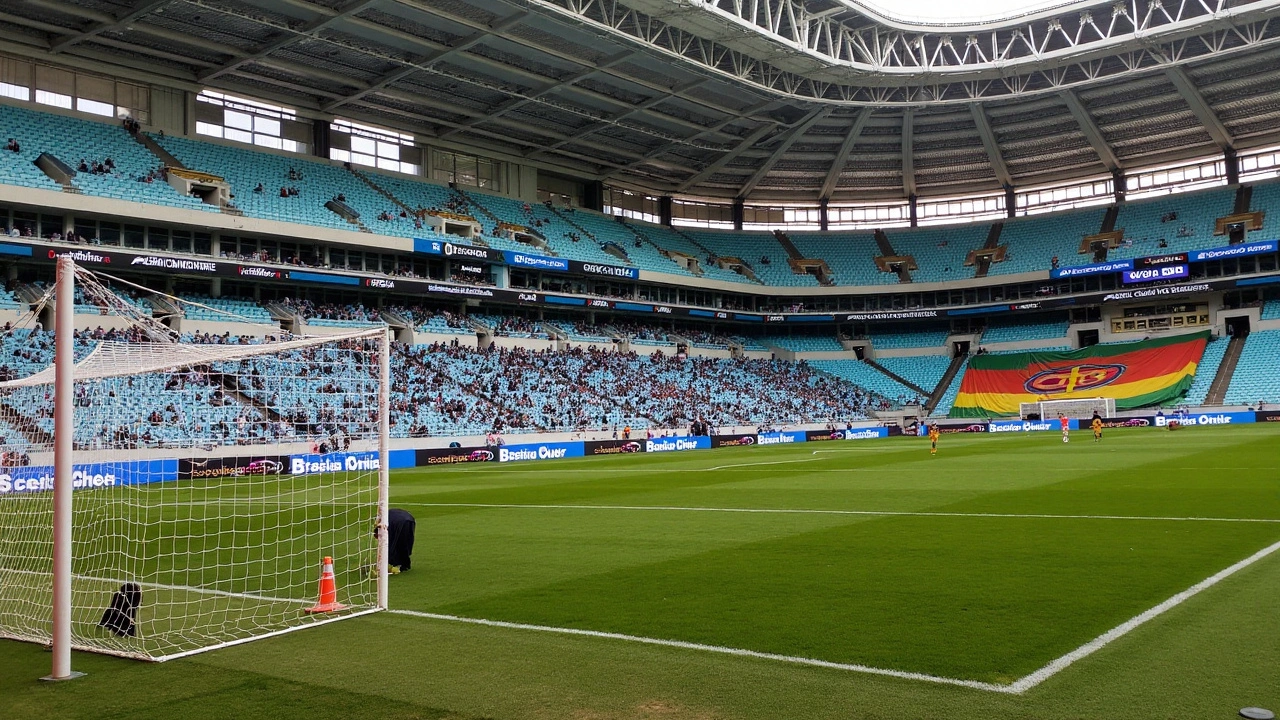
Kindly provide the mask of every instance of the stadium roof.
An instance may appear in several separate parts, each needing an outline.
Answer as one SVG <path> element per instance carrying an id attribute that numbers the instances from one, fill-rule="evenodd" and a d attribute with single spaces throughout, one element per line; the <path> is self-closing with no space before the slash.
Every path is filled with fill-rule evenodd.
<path id="1" fill-rule="evenodd" d="M 1273 0 L 1153 0 L 1060 2 L 999 20 L 921 23 L 888 16 L 858 0 L 589 0 L 19 0 L 0 9 L 1 47 L 159 77 L 193 88 L 213 87 L 412 131 L 428 142 L 434 138 L 646 192 L 761 202 L 863 202 L 919 196 L 952 196 L 1055 183 L 1280 142 L 1280 4 Z"/>

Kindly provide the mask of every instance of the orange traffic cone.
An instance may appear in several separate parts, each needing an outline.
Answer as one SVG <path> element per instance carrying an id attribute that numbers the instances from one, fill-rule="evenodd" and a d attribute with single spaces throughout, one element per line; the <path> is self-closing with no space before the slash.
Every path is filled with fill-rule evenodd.
<path id="1" fill-rule="evenodd" d="M 322 570 L 319 582 L 319 598 L 317 604 L 303 611 L 311 614 L 333 612 L 346 609 L 346 606 L 337 602 L 337 590 L 332 558 L 326 555 L 323 560 Z"/>

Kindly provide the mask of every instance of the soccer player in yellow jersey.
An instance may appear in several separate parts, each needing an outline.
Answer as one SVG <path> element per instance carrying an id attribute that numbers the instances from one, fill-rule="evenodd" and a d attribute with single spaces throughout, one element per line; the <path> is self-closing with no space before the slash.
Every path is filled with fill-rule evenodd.
<path id="1" fill-rule="evenodd" d="M 1100 416 L 1096 413 L 1092 417 L 1091 428 L 1093 431 L 1095 442 L 1099 442 L 1102 437 L 1102 432 L 1103 424 Z"/>
<path id="2" fill-rule="evenodd" d="M 936 455 L 938 438 L 940 434 L 937 425 L 935 424 L 929 426 L 928 435 L 931 445 L 931 455 Z"/>

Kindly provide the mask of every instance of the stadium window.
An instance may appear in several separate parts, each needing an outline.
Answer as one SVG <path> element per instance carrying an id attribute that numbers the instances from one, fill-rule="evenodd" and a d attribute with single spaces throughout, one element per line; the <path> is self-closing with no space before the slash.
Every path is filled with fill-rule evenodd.
<path id="1" fill-rule="evenodd" d="M 440 150 L 433 150 L 432 179 L 443 182 L 501 192 L 501 163 L 487 158 Z"/>
<path id="2" fill-rule="evenodd" d="M 1241 180 L 1259 180 L 1273 178 L 1280 174 L 1280 147 L 1268 148 L 1245 155 L 1241 155 L 1238 159 L 1238 169 Z"/>
<path id="3" fill-rule="evenodd" d="M 113 104 L 84 98 L 76 98 L 76 110 L 90 114 L 109 117 L 113 117 L 115 113 L 115 109 Z"/>
<path id="4" fill-rule="evenodd" d="M 197 115 L 196 130 L 197 134 L 215 137 L 258 146 L 298 153 L 306 152 L 306 144 L 285 137 L 285 122 L 297 122 L 296 112 L 289 108 L 265 103 L 205 89 L 197 97 Z"/>
<path id="5" fill-rule="evenodd" d="M 660 198 L 617 188 L 606 188 L 603 209 L 605 213 L 656 224 L 661 223 Z"/>
<path id="6" fill-rule="evenodd" d="M 830 230 L 867 229 L 908 226 L 910 222 L 909 206 L 905 203 L 858 206 L 828 206 L 828 226 Z"/>
<path id="7" fill-rule="evenodd" d="M 672 225 L 718 229 L 733 229 L 732 214 L 732 206 L 727 204 L 684 200 L 672 200 Z"/>
<path id="8" fill-rule="evenodd" d="M 1114 200 L 1113 183 L 1110 178 L 1098 179 L 1064 186 L 1030 189 L 1016 193 L 1016 207 L 1019 215 L 1031 215 L 1062 210 L 1109 204 Z"/>
<path id="9" fill-rule="evenodd" d="M 350 137 L 347 143 L 338 142 L 330 151 L 330 157 L 335 160 L 413 175 L 421 175 L 421 166 L 410 160 L 416 153 L 414 136 L 389 129 L 338 119 L 329 125 L 331 132 L 344 134 Z M 404 152 L 407 147 L 412 152 Z M 338 147 L 345 144 L 346 148 Z"/>
<path id="10" fill-rule="evenodd" d="M 4 82 L 0 82 L 0 97 L 28 101 L 30 100 L 30 88 L 20 85 Z"/>
<path id="11" fill-rule="evenodd" d="M 1126 192 L 1128 200 L 1174 193 L 1179 193 L 1207 187 L 1222 186 L 1226 184 L 1225 162 L 1221 160 L 1212 160 L 1180 165 L 1161 167 L 1133 173 L 1126 178 Z"/>
<path id="12" fill-rule="evenodd" d="M 1006 215 L 1004 195 L 1000 195 L 934 200 L 919 202 L 917 206 L 918 225 L 934 225 L 946 223 L 1002 218 Z"/>
<path id="13" fill-rule="evenodd" d="M 37 103 L 67 109 L 72 109 L 72 97 L 69 95 L 43 90 L 37 90 L 35 99 Z"/>

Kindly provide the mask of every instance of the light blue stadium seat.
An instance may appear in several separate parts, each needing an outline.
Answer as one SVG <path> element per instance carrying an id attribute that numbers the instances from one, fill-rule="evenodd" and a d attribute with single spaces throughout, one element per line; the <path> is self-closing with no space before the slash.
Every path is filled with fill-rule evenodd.
<path id="1" fill-rule="evenodd" d="M 889 332 L 873 327 L 870 334 L 870 338 L 873 348 L 881 349 L 931 348 L 943 345 L 950 333 L 945 329 L 939 329 L 893 332 Z"/>
<path id="2" fill-rule="evenodd" d="M 772 346 L 795 352 L 822 352 L 841 351 L 845 349 L 839 340 L 833 335 L 802 335 L 798 334 L 789 336 L 770 336 L 759 339 L 761 343 L 768 346 Z"/>
<path id="3" fill-rule="evenodd" d="M 1247 338 L 1224 399 L 1225 404 L 1253 405 L 1258 402 L 1280 403 L 1280 375 L 1276 371 L 1276 363 L 1280 355 L 1280 329 L 1252 332 Z"/>
<path id="4" fill-rule="evenodd" d="M 1070 325 L 1067 319 L 1047 321 L 1035 318 L 1018 318 L 994 316 L 989 321 L 980 341 L 984 344 L 1012 342 L 1021 342 L 1062 338 L 1066 337 Z"/>

